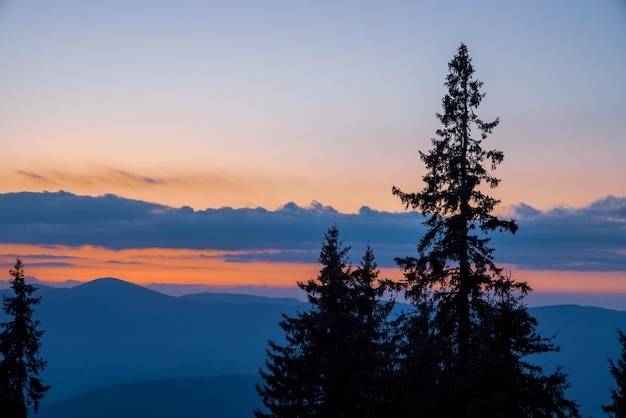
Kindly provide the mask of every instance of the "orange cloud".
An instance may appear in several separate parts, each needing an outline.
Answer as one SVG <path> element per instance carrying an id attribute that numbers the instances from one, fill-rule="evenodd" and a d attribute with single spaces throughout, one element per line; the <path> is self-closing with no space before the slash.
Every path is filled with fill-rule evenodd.
<path id="1" fill-rule="evenodd" d="M 76 194 L 94 196 L 109 194 L 115 194 L 129 198 L 155 202 L 173 207 L 190 206 L 196 209 L 203 209 L 227 206 L 236 207 L 254 207 L 261 206 L 273 208 L 292 200 L 303 200 L 298 196 L 292 197 L 290 192 L 288 199 L 284 182 L 290 183 L 288 190 L 298 190 L 298 182 L 294 180 L 273 180 L 258 174 L 253 175 L 193 170 L 137 170 L 102 166 L 97 168 L 68 167 L 64 169 L 41 167 L 29 169 L 11 169 L 7 167 L 0 168 L 0 193 L 28 191 L 36 192 L 65 190 Z M 304 203 L 311 202 L 310 198 Z"/>
<path id="2" fill-rule="evenodd" d="M 236 187 L 236 183 L 218 175 L 202 174 L 194 175 L 190 174 L 181 176 L 144 174 L 125 170 L 110 168 L 103 168 L 96 170 L 91 170 L 85 173 L 46 169 L 35 171 L 18 170 L 14 172 L 22 179 L 34 185 L 39 184 L 54 185 L 62 188 L 81 187 L 108 187 L 139 188 L 149 186 L 169 186 L 173 185 L 184 186 L 209 186 L 221 188 L 229 188 Z"/>

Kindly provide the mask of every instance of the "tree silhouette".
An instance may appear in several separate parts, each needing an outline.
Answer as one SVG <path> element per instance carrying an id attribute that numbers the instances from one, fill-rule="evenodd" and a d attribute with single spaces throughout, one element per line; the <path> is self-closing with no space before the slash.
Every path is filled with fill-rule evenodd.
<path id="1" fill-rule="evenodd" d="M 33 297 L 36 288 L 24 281 L 23 265 L 19 257 L 10 273 L 12 279 L 10 283 L 14 296 L 3 296 L 3 311 L 11 320 L 0 325 L 3 329 L 0 335 L 0 353 L 2 357 L 0 364 L 0 416 L 8 418 L 26 418 L 31 404 L 36 414 L 38 410 L 39 403 L 49 388 L 42 381 L 38 376 L 45 367 L 47 363 L 39 357 L 40 341 L 43 331 L 38 329 L 40 321 L 33 319 L 33 306 L 40 303 L 41 297 Z"/>
<path id="2" fill-rule="evenodd" d="M 270 414 L 255 410 L 256 417 L 357 417 L 380 416 L 376 412 L 377 408 L 382 408 L 384 398 L 378 390 L 378 385 L 385 380 L 389 358 L 390 343 L 386 340 L 383 324 L 391 308 L 391 302 L 384 304 L 378 300 L 385 288 L 377 279 L 378 272 L 372 250 L 368 247 L 360 267 L 352 272 L 348 259 L 349 247 L 345 247 L 339 240 L 339 229 L 335 225 L 326 232 L 319 260 L 323 266 L 317 278 L 297 285 L 307 293 L 310 309 L 292 318 L 285 315 L 279 326 L 285 331 L 287 346 L 282 346 L 270 341 L 267 353 L 266 370 L 259 370 L 264 383 L 256 388 Z"/>
<path id="3" fill-rule="evenodd" d="M 359 417 L 376 417 L 385 416 L 393 400 L 392 396 L 391 387 L 394 377 L 394 356 L 396 352 L 395 340 L 396 336 L 393 332 L 392 325 L 388 320 L 394 306 L 394 301 L 382 301 L 385 291 L 393 287 L 393 283 L 386 279 L 379 279 L 380 272 L 377 265 L 373 251 L 368 243 L 366 250 L 357 269 L 352 272 L 351 279 L 349 283 L 350 298 L 347 302 L 352 312 L 350 318 L 352 322 L 350 332 L 356 348 L 352 353 L 353 373 L 351 380 L 355 385 L 353 389 L 362 405 Z"/>
<path id="4" fill-rule="evenodd" d="M 616 386 L 610 389 L 612 404 L 602 406 L 603 411 L 611 417 L 618 418 L 626 417 L 626 336 L 621 330 L 617 330 L 618 334 L 618 338 L 621 346 L 621 352 L 616 364 L 612 359 L 608 359 L 611 375 L 614 377 Z"/>
<path id="5" fill-rule="evenodd" d="M 432 140 L 433 148 L 427 153 L 419 152 L 427 170 L 423 178 L 425 185 L 420 193 L 405 193 L 394 186 L 393 192 L 404 204 L 422 214 L 427 231 L 418 244 L 418 256 L 395 259 L 405 274 L 406 295 L 422 314 L 419 321 L 412 319 L 408 326 L 418 323 L 422 330 L 408 335 L 420 338 L 407 341 L 410 347 L 405 352 L 422 353 L 422 362 L 414 363 L 416 373 L 432 377 L 435 388 L 427 391 L 422 403 L 429 403 L 431 416 L 479 417 L 496 416 L 548 416 L 577 415 L 576 404 L 562 398 L 567 384 L 560 370 L 546 377 L 540 368 L 522 360 L 526 355 L 555 350 L 550 340 L 542 338 L 535 332 L 536 323 L 520 300 L 531 290 L 526 283 L 514 281 L 495 265 L 489 236 L 493 231 L 516 233 L 517 223 L 492 215 L 498 200 L 486 194 L 486 189 L 498 187 L 500 180 L 490 174 L 503 161 L 503 152 L 496 150 L 483 150 L 482 143 L 498 124 L 500 119 L 485 123 L 475 112 L 485 95 L 479 91 L 483 84 L 473 77 L 474 71 L 466 46 L 462 44 L 448 66 L 449 71 L 445 83 L 448 90 L 442 101 L 444 111 L 436 116 L 443 125 Z M 408 382 L 408 387 L 418 387 L 420 382 Z"/>

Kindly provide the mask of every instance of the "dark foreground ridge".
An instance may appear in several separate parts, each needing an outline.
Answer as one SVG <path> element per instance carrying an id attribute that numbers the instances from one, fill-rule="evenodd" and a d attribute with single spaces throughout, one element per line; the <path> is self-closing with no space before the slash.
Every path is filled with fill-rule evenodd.
<path id="1" fill-rule="evenodd" d="M 162 418 L 182 417 L 187 418 L 246 418 L 250 417 L 252 409 L 261 405 L 253 386 L 261 381 L 256 375 L 232 375 L 197 379 L 186 378 L 139 382 L 112 386 L 100 389 L 66 400 L 44 406 L 36 417 L 41 418 L 108 418 L 112 417 L 123 418 L 135 418 L 139 417 Z"/>

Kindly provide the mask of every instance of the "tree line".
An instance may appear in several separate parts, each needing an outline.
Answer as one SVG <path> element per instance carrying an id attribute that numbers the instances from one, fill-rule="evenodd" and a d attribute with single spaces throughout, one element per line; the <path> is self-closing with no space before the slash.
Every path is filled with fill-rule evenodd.
<path id="1" fill-rule="evenodd" d="M 499 201 L 486 193 L 501 181 L 491 174 L 505 157 L 501 151 L 484 149 L 482 143 L 499 123 L 499 118 L 485 123 L 475 113 L 485 95 L 481 91 L 482 83 L 474 77 L 474 68 L 466 46 L 462 43 L 448 66 L 442 112 L 436 114 L 442 126 L 432 140 L 432 149 L 419 155 L 426 168 L 421 192 L 407 193 L 393 186 L 392 192 L 406 207 L 423 215 L 426 231 L 417 244 L 417 256 L 395 258 L 404 278 L 396 282 L 380 279 L 372 249 L 368 246 L 359 266 L 353 270 L 348 260 L 349 247 L 342 245 L 336 224 L 325 234 L 319 261 L 322 267 L 317 278 L 298 285 L 306 294 L 311 308 L 292 317 L 284 316 L 279 325 L 285 331 L 286 345 L 269 342 L 266 364 L 259 372 L 263 382 L 256 387 L 266 409 L 255 409 L 255 417 L 454 417 L 458 418 L 513 417 L 580 417 L 577 403 L 565 395 L 569 385 L 566 374 L 559 368 L 549 373 L 529 357 L 558 350 L 551 339 L 538 335 L 536 318 L 530 315 L 522 300 L 532 290 L 526 282 L 513 280 L 511 275 L 495 263 L 490 240 L 494 232 L 516 233 L 518 226 L 515 221 L 498 217 L 493 212 Z M 612 390 L 612 404 L 603 407 L 611 416 L 626 417 L 626 351 L 625 347 L 618 364 L 610 363 L 611 370 L 618 387 Z M 391 315 L 395 298 L 383 300 L 385 292 L 403 296 L 412 306 L 397 315 Z M 620 340 L 626 348 L 626 337 L 620 332 Z"/>

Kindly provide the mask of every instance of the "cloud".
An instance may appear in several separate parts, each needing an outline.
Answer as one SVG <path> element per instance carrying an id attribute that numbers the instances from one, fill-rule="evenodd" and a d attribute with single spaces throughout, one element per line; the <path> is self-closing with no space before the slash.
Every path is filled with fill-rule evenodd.
<path id="1" fill-rule="evenodd" d="M 75 265 L 71 263 L 63 262 L 29 262 L 27 267 L 74 267 Z"/>
<path id="2" fill-rule="evenodd" d="M 362 207 L 357 214 L 345 214 L 316 202 L 305 208 L 290 202 L 275 211 L 259 208 L 235 208 L 226 207 L 196 211 L 188 207 L 178 209 L 162 205 L 108 195 L 97 197 L 79 196 L 65 192 L 23 193 L 0 194 L 0 239 L 2 243 L 75 246 L 92 245 L 116 250 L 139 248 L 170 248 L 220 251 L 220 258 L 230 262 L 317 262 L 324 232 L 334 224 L 338 224 L 345 243 L 352 246 L 351 257 L 354 264 L 358 263 L 366 245 L 370 241 L 380 267 L 392 267 L 394 257 L 414 256 L 417 243 L 425 231 L 420 215 L 413 212 L 392 213 Z M 558 208 L 542 212 L 522 203 L 512 209 L 511 215 L 519 221 L 520 229 L 517 234 L 495 234 L 492 239 L 497 263 L 515 265 L 523 269 L 594 271 L 626 271 L 626 197 L 609 196 L 582 208 Z"/>
<path id="3" fill-rule="evenodd" d="M 79 257 L 73 256 L 62 255 L 40 254 L 29 254 L 29 258 L 42 259 L 76 259 Z M 6 257 L 13 258 L 19 256 L 19 254 L 0 254 L 0 257 Z"/>
<path id="4" fill-rule="evenodd" d="M 115 186 L 129 188 L 164 185 L 168 183 L 168 179 L 147 176 L 116 169 L 106 169 L 96 173 L 86 174 L 78 174 L 59 171 L 53 171 L 47 174 L 47 177 L 51 183 L 64 187 L 73 185 L 84 186 L 92 186 L 96 185 L 105 186 Z"/>
<path id="5" fill-rule="evenodd" d="M 117 171 L 117 173 L 123 177 L 140 184 L 149 185 L 157 185 L 166 184 L 166 180 L 159 178 L 145 177 L 134 174 L 124 171 Z"/>
<path id="6" fill-rule="evenodd" d="M 128 261 L 112 260 L 108 260 L 104 262 L 106 263 L 104 264 L 110 264 L 129 265 L 139 265 L 144 264 L 144 263 L 137 261 Z"/>
<path id="7" fill-rule="evenodd" d="M 218 189 L 231 188 L 240 188 L 235 181 L 230 180 L 216 174 L 197 174 L 162 176 L 156 177 L 120 169 L 107 167 L 83 172 L 70 172 L 56 169 L 37 172 L 19 170 L 15 173 L 37 183 L 44 183 L 61 188 L 91 188 L 98 187 L 110 189 L 115 188 L 130 189 L 150 187 L 171 186 L 181 187 L 194 186 L 212 187 Z"/>
<path id="8" fill-rule="evenodd" d="M 97 197 L 79 196 L 66 192 L 24 192 L 0 194 L 0 223 L 3 233 L 0 237 L 2 243 L 79 246 L 86 245 L 99 246 L 115 250 L 138 248 L 216 249 L 232 252 L 224 257 L 231 262 L 270 261 L 317 262 L 324 232 L 333 224 L 338 224 L 344 239 L 354 246 L 355 251 L 361 252 L 369 240 L 376 245 L 377 254 L 386 253 L 387 264 L 393 264 L 393 257 L 413 250 L 422 229 L 414 213 L 390 213 L 364 209 L 361 214 L 342 214 L 330 207 L 314 202 L 308 207 L 301 207 L 291 202 L 274 211 L 258 208 L 235 209 L 228 207 L 195 211 L 188 207 L 177 209 L 162 205 L 108 195 Z"/>
<path id="9" fill-rule="evenodd" d="M 319 249 L 302 249 L 298 250 L 278 250 L 256 251 L 241 252 L 220 254 L 212 257 L 222 259 L 227 262 L 236 263 L 263 262 L 280 262 L 303 263 L 307 263 L 314 262 L 319 255 Z"/>
<path id="10" fill-rule="evenodd" d="M 0 194 L 0 214 L 3 218 L 1 222 L 16 226 L 41 228 L 41 235 L 46 236 L 55 231 L 71 235 L 80 235 L 80 231 L 67 230 L 75 224 L 81 224 L 87 228 L 110 227 L 120 227 L 122 222 L 138 221 L 145 219 L 153 211 L 166 211 L 170 209 L 166 206 L 126 199 L 113 195 L 106 195 L 95 198 L 87 196 L 79 196 L 66 192 L 61 191 L 54 193 L 48 192 L 38 193 L 28 192 Z M 62 238 L 55 240 L 46 239 L 42 244 L 66 244 Z M 77 245 L 85 244 L 79 241 Z"/>
<path id="11" fill-rule="evenodd" d="M 40 181 L 49 182 L 49 180 L 43 176 L 39 174 L 33 172 L 29 172 L 21 170 L 17 170 L 17 174 L 28 177 L 29 178 L 33 180 Z"/>
<path id="12" fill-rule="evenodd" d="M 514 236 L 496 236 L 493 240 L 494 245 L 498 250 L 496 256 L 501 254 L 503 259 L 524 268 L 587 271 L 626 271 L 626 197 L 608 196 L 582 208 L 567 208 L 561 207 L 541 212 L 523 205 L 513 208 L 513 217 L 519 219 L 520 231 Z"/>

